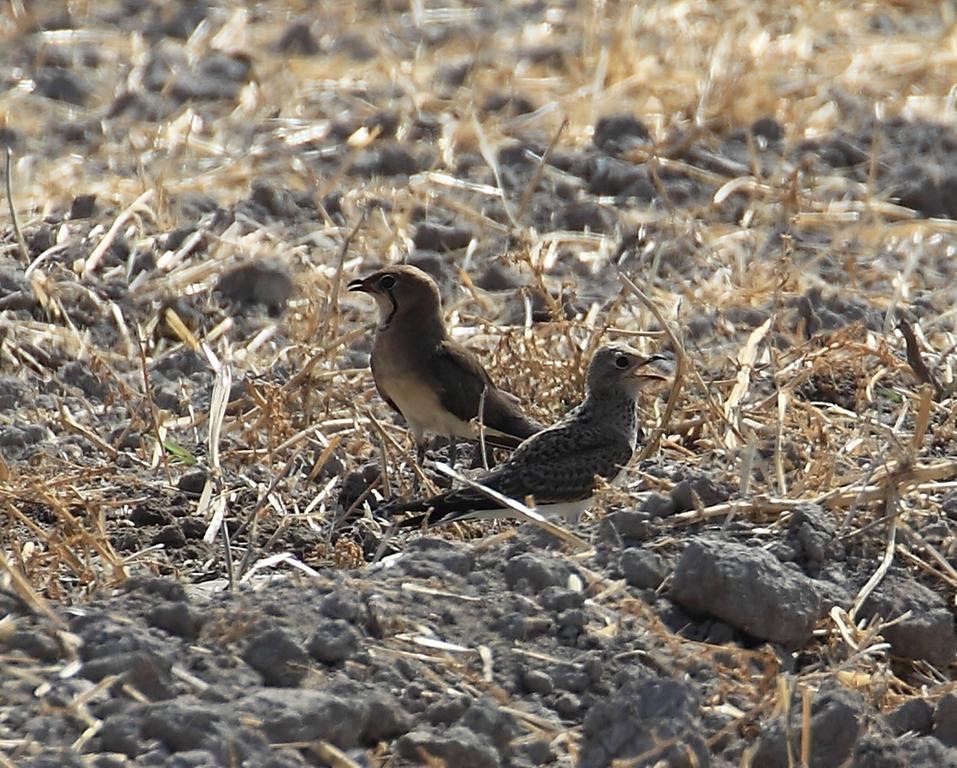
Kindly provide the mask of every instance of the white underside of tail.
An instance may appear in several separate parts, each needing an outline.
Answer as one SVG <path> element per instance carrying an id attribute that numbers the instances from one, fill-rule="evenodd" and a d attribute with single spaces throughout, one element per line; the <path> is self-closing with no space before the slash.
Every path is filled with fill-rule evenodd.
<path id="1" fill-rule="evenodd" d="M 540 505 L 533 509 L 547 519 L 561 519 L 567 522 L 577 522 L 582 512 L 589 507 L 593 499 L 591 497 L 585 500 Z M 465 512 L 453 515 L 439 521 L 439 524 L 461 521 L 472 520 L 521 519 L 520 515 L 513 510 L 508 508 L 493 509 Z"/>

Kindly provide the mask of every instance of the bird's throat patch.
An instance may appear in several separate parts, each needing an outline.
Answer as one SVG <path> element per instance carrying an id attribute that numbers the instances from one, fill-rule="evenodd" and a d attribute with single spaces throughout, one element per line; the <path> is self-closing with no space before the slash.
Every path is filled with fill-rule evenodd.
<path id="1" fill-rule="evenodd" d="M 392 308 L 389 314 L 382 324 L 379 326 L 379 330 L 386 330 L 390 325 L 398 309 L 398 305 L 391 290 L 386 291 Z"/>

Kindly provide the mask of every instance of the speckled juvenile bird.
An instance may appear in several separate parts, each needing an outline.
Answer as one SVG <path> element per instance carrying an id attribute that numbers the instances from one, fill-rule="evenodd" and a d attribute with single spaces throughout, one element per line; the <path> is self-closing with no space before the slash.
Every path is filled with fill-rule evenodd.
<path id="1" fill-rule="evenodd" d="M 613 481 L 631 459 L 641 436 L 636 409 L 636 397 L 642 386 L 651 380 L 665 379 L 651 365 L 660 355 L 645 357 L 624 344 L 609 344 L 597 350 L 588 367 L 585 399 L 554 425 L 530 437 L 505 462 L 476 481 L 519 502 L 532 495 L 539 512 L 547 516 L 575 517 L 589 505 L 597 484 L 596 477 Z M 426 516 L 429 523 L 514 516 L 514 512 L 506 509 L 474 488 L 468 487 L 409 502 L 394 502 L 379 509 L 382 513 L 423 512 L 428 514 L 409 518 L 408 524 L 419 524 Z"/>
<path id="2" fill-rule="evenodd" d="M 449 438 L 449 463 L 455 465 L 456 438 L 476 439 L 478 435 L 477 417 L 482 402 L 482 419 L 488 444 L 514 449 L 526 438 L 542 429 L 541 425 L 525 416 L 516 397 L 497 388 L 475 354 L 450 338 L 445 325 L 438 286 L 428 274 L 412 265 L 396 265 L 377 271 L 365 278 L 350 281 L 348 290 L 367 293 L 375 299 L 380 320 L 374 338 L 370 363 L 377 390 L 386 402 L 404 417 L 413 435 L 420 465 L 424 459 L 427 435 L 440 435 Z"/>

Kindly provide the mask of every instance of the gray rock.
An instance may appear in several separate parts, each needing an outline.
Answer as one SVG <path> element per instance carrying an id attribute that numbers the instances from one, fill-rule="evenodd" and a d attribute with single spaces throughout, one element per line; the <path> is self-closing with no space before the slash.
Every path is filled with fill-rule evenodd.
<path id="1" fill-rule="evenodd" d="M 153 642 L 153 638 L 146 637 L 128 624 L 118 621 L 108 614 L 97 611 L 91 611 L 72 618 L 69 628 L 84 641 L 79 653 L 84 661 L 143 650 L 150 650 L 161 647 L 160 643 Z"/>
<path id="2" fill-rule="evenodd" d="M 337 664 L 351 657 L 358 648 L 358 636 L 355 629 L 347 621 L 332 619 L 319 624 L 310 639 L 308 645 L 308 652 L 312 657 L 325 664 Z"/>
<path id="3" fill-rule="evenodd" d="M 469 574 L 474 566 L 474 553 L 467 547 L 462 544 L 428 536 L 425 536 L 414 540 L 407 546 L 405 556 L 400 562 L 401 567 L 410 575 L 425 578 L 432 578 L 438 572 L 446 571 L 463 577 Z"/>
<path id="4" fill-rule="evenodd" d="M 670 492 L 675 512 L 689 511 L 696 508 L 696 497 L 702 506 L 707 507 L 723 502 L 729 497 L 728 489 L 722 485 L 719 485 L 706 475 L 687 469 L 682 472 L 687 476 L 677 482 Z"/>
<path id="5" fill-rule="evenodd" d="M 674 498 L 670 495 L 655 492 L 650 494 L 642 501 L 639 511 L 651 519 L 655 519 L 667 517 L 675 514 L 677 510 Z"/>
<path id="6" fill-rule="evenodd" d="M 181 404 L 180 393 L 178 385 L 170 382 L 158 383 L 154 388 L 153 395 L 154 403 L 160 408 L 176 413 L 180 411 Z"/>
<path id="7" fill-rule="evenodd" d="M 176 694 L 171 685 L 171 661 L 156 654 L 144 651 L 128 653 L 120 653 L 102 657 L 85 662 L 78 673 L 84 678 L 97 683 L 109 675 L 121 675 L 124 681 L 154 701 L 170 699 Z"/>
<path id="8" fill-rule="evenodd" d="M 462 716 L 461 725 L 473 733 L 484 735 L 493 745 L 501 757 L 507 757 L 511 752 L 511 741 L 517 737 L 519 730 L 514 717 L 489 700 L 483 700 L 472 703 Z"/>
<path id="9" fill-rule="evenodd" d="M 895 735 L 901 735 L 907 732 L 923 734 L 929 733 L 934 721 L 934 709 L 930 702 L 922 698 L 911 698 L 896 709 L 885 715 L 885 721 Z"/>
<path id="10" fill-rule="evenodd" d="M 0 639 L 0 644 L 11 650 L 17 650 L 36 659 L 47 662 L 56 661 L 60 655 L 60 648 L 57 642 L 46 633 L 38 630 L 26 629 L 18 629 L 4 639 Z"/>
<path id="11" fill-rule="evenodd" d="M 184 349 L 161 358 L 154 364 L 154 371 L 160 373 L 170 382 L 178 383 L 182 379 L 197 373 L 205 373 L 209 370 L 205 357 L 190 349 Z"/>
<path id="12" fill-rule="evenodd" d="M 620 567 L 626 581 L 631 586 L 641 589 L 658 589 L 667 574 L 664 562 L 658 554 L 650 550 L 639 548 L 628 548 L 621 553 Z"/>
<path id="13" fill-rule="evenodd" d="M 469 705 L 468 699 L 464 696 L 455 695 L 444 697 L 428 708 L 427 713 L 429 722 L 434 725 L 441 724 L 450 724 L 458 720 L 465 712 Z"/>
<path id="14" fill-rule="evenodd" d="M 854 768 L 942 768 L 957 768 L 957 749 L 949 748 L 930 736 L 903 740 L 876 734 L 869 734 L 862 737 L 856 746 L 852 764 Z"/>
<path id="15" fill-rule="evenodd" d="M 207 750 L 199 749 L 178 752 L 167 764 L 170 768 L 205 768 L 217 764 L 217 760 L 214 754 Z"/>
<path id="16" fill-rule="evenodd" d="M 358 595 L 353 590 L 338 589 L 325 596 L 320 603 L 320 610 L 326 616 L 333 619 L 341 619 L 353 623 L 358 619 L 361 606 Z"/>
<path id="17" fill-rule="evenodd" d="M 29 445 L 33 445 L 38 443 L 45 439 L 49 434 L 46 429 L 38 425 L 21 425 L 19 426 L 11 426 L 0 428 L 0 447 L 11 448 L 24 448 Z"/>
<path id="18" fill-rule="evenodd" d="M 165 526 L 155 533 L 151 540 L 151 544 L 156 545 L 161 544 L 168 548 L 179 549 L 186 545 L 186 539 L 182 529 L 179 523 L 173 523 Z"/>
<path id="19" fill-rule="evenodd" d="M 273 314 L 278 314 L 292 295 L 294 283 L 287 269 L 283 265 L 248 262 L 221 274 L 215 289 L 227 300 L 243 307 L 248 308 L 258 304 L 264 306 Z"/>
<path id="20" fill-rule="evenodd" d="M 85 768 L 85 762 L 72 750 L 68 749 L 64 749 L 49 753 L 37 755 L 18 764 L 24 768 Z"/>
<path id="21" fill-rule="evenodd" d="M 556 688 L 560 690 L 579 693 L 587 690 L 592 682 L 592 677 L 582 664 L 563 664 L 553 666 L 549 673 Z"/>
<path id="22" fill-rule="evenodd" d="M 646 125 L 637 117 L 627 112 L 622 112 L 602 117 L 596 122 L 593 133 L 593 141 L 596 147 L 610 154 L 616 154 L 630 148 L 646 144 L 651 141 L 651 135 Z"/>
<path id="23" fill-rule="evenodd" d="M 446 251 L 459 249 L 467 247 L 473 236 L 472 232 L 465 226 L 453 226 L 430 222 L 423 222 L 417 226 L 413 241 L 416 248 L 436 251 L 441 253 Z"/>
<path id="24" fill-rule="evenodd" d="M 557 759 L 557 755 L 551 746 L 549 740 L 545 739 L 536 739 L 522 744 L 519 750 L 532 765 L 544 765 L 552 763 Z"/>
<path id="25" fill-rule="evenodd" d="M 909 617 L 883 630 L 884 637 L 890 643 L 893 654 L 910 659 L 925 660 L 937 666 L 945 666 L 952 662 L 957 654 L 957 637 L 954 626 L 954 618 L 943 597 L 930 590 L 909 576 L 891 572 L 871 595 L 863 605 L 860 616 L 867 619 L 879 615 L 886 620 L 896 619 L 908 611 L 912 611 Z"/>
<path id="26" fill-rule="evenodd" d="M 609 551 L 616 553 L 623 547 L 623 541 L 621 535 L 606 515 L 599 523 L 594 539 L 598 552 L 599 557 L 604 561 L 607 560 Z"/>
<path id="27" fill-rule="evenodd" d="M 395 746 L 396 753 L 402 758 L 418 765 L 423 764 L 428 757 L 441 759 L 447 765 L 457 768 L 497 768 L 500 764 L 499 755 L 488 739 L 461 726 L 455 726 L 441 733 L 425 729 L 416 729 L 398 739 Z"/>
<path id="28" fill-rule="evenodd" d="M 545 671 L 526 669 L 521 669 L 519 676 L 519 681 L 521 686 L 528 692 L 542 695 L 546 695 L 550 693 L 554 690 L 554 684 L 552 679 Z"/>
<path id="29" fill-rule="evenodd" d="M 611 525 L 621 539 L 626 540 L 644 541 L 651 537 L 653 529 L 649 522 L 649 514 L 643 511 L 627 510 L 620 510 L 607 515 L 601 523 Z"/>
<path id="30" fill-rule="evenodd" d="M 369 715 L 367 726 L 363 734 L 363 741 L 368 744 L 374 744 L 384 741 L 391 740 L 407 732 L 411 726 L 410 719 L 397 700 L 387 692 L 363 690 L 362 695 L 368 707 Z"/>
<path id="31" fill-rule="evenodd" d="M 957 520 L 957 491 L 952 491 L 941 500 L 941 510 L 946 516 L 952 520 Z"/>
<path id="32" fill-rule="evenodd" d="M 581 709 L 581 699 L 573 693 L 563 693 L 555 699 L 553 706 L 557 714 L 565 718 L 571 718 L 578 714 Z"/>
<path id="33" fill-rule="evenodd" d="M 172 752 L 179 752 L 202 748 L 208 738 L 217 732 L 223 718 L 218 709 L 191 703 L 175 701 L 164 704 L 149 706 L 140 725 L 143 737 L 157 739 Z"/>
<path id="34" fill-rule="evenodd" d="M 146 618 L 150 625 L 163 630 L 173 635 L 189 639 L 194 639 L 198 636 L 202 623 L 201 619 L 191 611 L 189 604 L 185 602 L 171 602 L 158 605 L 148 613 Z"/>
<path id="35" fill-rule="evenodd" d="M 177 482 L 177 489 L 192 498 L 197 498 L 201 495 L 206 483 L 208 476 L 207 470 L 201 468 L 191 470 L 184 473 Z"/>
<path id="36" fill-rule="evenodd" d="M 542 616 L 526 616 L 516 612 L 512 612 L 491 623 L 490 627 L 508 640 L 529 640 L 553 630 L 553 625 L 549 618 Z"/>
<path id="37" fill-rule="evenodd" d="M 61 373 L 63 381 L 78 388 L 87 396 L 97 399 L 102 399 L 108 390 L 102 378 L 93 375 L 86 363 L 82 361 L 74 361 L 64 366 Z"/>
<path id="38" fill-rule="evenodd" d="M 0 412 L 6 413 L 15 409 L 28 392 L 28 388 L 25 383 L 13 377 L 5 376 L 0 377 Z"/>
<path id="39" fill-rule="evenodd" d="M 615 694 L 594 704 L 585 716 L 578 764 L 580 768 L 604 768 L 617 759 L 627 763 L 629 758 L 642 757 L 641 765 L 665 764 L 672 768 L 706 768 L 711 764 L 708 749 L 700 730 L 697 695 L 689 685 L 675 680 L 647 679 L 635 676 L 626 679 Z"/>
<path id="40" fill-rule="evenodd" d="M 840 552 L 840 545 L 835 540 L 836 528 L 831 514 L 816 504 L 801 504 L 793 513 L 789 522 L 789 536 L 799 548 L 799 557 L 812 574 L 816 574 L 825 563 Z"/>
<path id="41" fill-rule="evenodd" d="M 90 84 L 78 73 L 59 66 L 49 66 L 38 69 L 34 76 L 36 91 L 47 98 L 81 106 L 86 104 L 93 90 Z"/>
<path id="42" fill-rule="evenodd" d="M 863 699 L 859 694 L 853 693 L 836 684 L 819 692 L 812 703 L 811 722 L 812 744 L 810 768 L 837 768 L 846 764 L 852 754 L 863 725 Z M 802 707 L 796 706 L 791 709 L 789 728 L 786 728 L 782 718 L 765 726 L 753 759 L 753 764 L 768 768 L 786 768 L 790 765 L 788 753 L 788 735 L 792 754 L 799 755 L 802 730 Z"/>
<path id="43" fill-rule="evenodd" d="M 118 713 L 103 720 L 102 725 L 97 735 L 98 742 L 102 751 L 119 753 L 133 758 L 140 752 L 143 741 L 140 735 L 140 720 Z"/>
<path id="44" fill-rule="evenodd" d="M 585 597 L 583 592 L 568 589 L 555 586 L 557 587 L 547 587 L 539 593 L 538 600 L 542 607 L 552 611 L 562 612 L 571 609 L 579 609 L 583 606 Z"/>
<path id="45" fill-rule="evenodd" d="M 556 618 L 556 626 L 559 634 L 571 634 L 575 635 L 579 634 L 587 622 L 587 616 L 584 610 L 578 608 L 574 608 L 562 612 Z"/>
<path id="46" fill-rule="evenodd" d="M 95 757 L 92 764 L 94 768 L 128 768 L 129 762 L 122 754 L 113 755 L 107 754 L 103 754 Z"/>
<path id="47" fill-rule="evenodd" d="M 948 693 L 938 701 L 933 714 L 933 726 L 932 735 L 945 745 L 949 747 L 957 746 L 957 694 Z"/>
<path id="48" fill-rule="evenodd" d="M 248 644 L 242 658 L 261 675 L 267 685 L 279 687 L 292 687 L 298 685 L 307 672 L 309 659 L 305 651 L 282 630 L 277 628 L 271 628 L 257 634 Z"/>
<path id="49" fill-rule="evenodd" d="M 122 590 L 128 593 L 140 593 L 151 596 L 156 596 L 171 602 L 188 602 L 188 596 L 184 586 L 172 580 L 148 576 L 134 576 L 122 585 Z"/>
<path id="50" fill-rule="evenodd" d="M 160 745 L 139 755 L 137 759 L 137 767 L 142 766 L 149 768 L 163 766 L 164 768 L 167 764 L 169 756 L 168 750 Z"/>
<path id="51" fill-rule="evenodd" d="M 288 688 L 263 689 L 236 701 L 235 708 L 239 711 L 257 716 L 262 720 L 261 729 L 272 743 L 326 740 L 342 749 L 350 749 L 360 745 L 369 722 L 369 707 L 366 701 L 358 696 L 342 696 L 323 691 Z"/>
<path id="52" fill-rule="evenodd" d="M 522 277 L 519 272 L 496 261 L 485 261 L 484 270 L 475 279 L 475 284 L 484 291 L 495 292 L 504 291 L 520 287 L 523 283 Z"/>
<path id="53" fill-rule="evenodd" d="M 676 566 L 671 587 L 671 597 L 690 612 L 712 615 L 756 638 L 778 642 L 790 647 L 799 647 L 810 640 L 815 623 L 824 611 L 822 600 L 812 580 L 782 564 L 768 552 L 736 543 L 721 541 L 694 540 L 689 543 Z"/>
<path id="54" fill-rule="evenodd" d="M 506 583 L 509 589 L 515 589 L 521 581 L 525 582 L 533 593 L 538 593 L 548 587 L 563 587 L 567 584 L 571 569 L 565 564 L 553 558 L 530 553 L 524 553 L 511 558 L 506 562 L 504 574 Z"/>

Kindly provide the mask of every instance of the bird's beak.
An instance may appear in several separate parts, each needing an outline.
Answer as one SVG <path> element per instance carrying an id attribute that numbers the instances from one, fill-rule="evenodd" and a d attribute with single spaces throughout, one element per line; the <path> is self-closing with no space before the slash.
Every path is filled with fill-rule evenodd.
<path id="1" fill-rule="evenodd" d="M 371 293 L 371 292 L 364 279 L 354 279 L 348 283 L 347 288 L 348 292 L 360 292 Z"/>
<path id="2" fill-rule="evenodd" d="M 659 380 L 664 381 L 669 378 L 650 367 L 654 362 L 668 359 L 664 355 L 654 354 L 649 356 L 639 363 L 633 370 L 631 376 L 636 379 L 643 380 Z"/>

